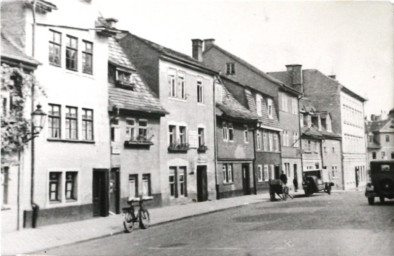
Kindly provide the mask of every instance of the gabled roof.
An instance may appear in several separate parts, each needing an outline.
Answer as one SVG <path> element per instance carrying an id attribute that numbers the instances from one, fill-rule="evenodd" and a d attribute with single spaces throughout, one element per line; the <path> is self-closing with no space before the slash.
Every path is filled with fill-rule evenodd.
<path id="1" fill-rule="evenodd" d="M 6 59 L 13 60 L 17 60 L 15 61 L 20 62 L 33 66 L 37 67 L 36 66 L 42 64 L 33 58 L 33 57 L 29 56 L 22 51 L 12 40 L 2 32 L 1 33 L 1 57 L 3 61 L 6 61 Z"/>
<path id="2" fill-rule="evenodd" d="M 305 112 L 309 113 L 311 112 L 315 113 L 316 111 L 316 109 L 309 99 L 306 97 L 304 97 L 299 100 L 299 108 L 300 112 Z"/>
<path id="3" fill-rule="evenodd" d="M 223 95 L 222 102 L 217 102 L 216 105 L 216 115 L 219 116 L 227 117 L 237 119 L 242 121 L 246 121 L 251 122 L 255 121 L 257 122 L 258 117 L 238 102 L 234 97 L 226 88 L 226 87 L 219 84 L 215 86 L 222 86 L 223 91 Z"/>
<path id="4" fill-rule="evenodd" d="M 286 86 L 291 87 L 292 87 L 292 81 L 291 72 L 289 71 L 279 71 L 277 72 L 267 72 L 267 74 L 277 79 L 286 85 Z"/>
<path id="5" fill-rule="evenodd" d="M 369 132 L 378 132 L 389 123 L 394 121 L 390 118 L 385 120 L 372 121 L 367 123 L 366 131 Z"/>
<path id="6" fill-rule="evenodd" d="M 109 45 L 109 62 L 116 65 L 129 69 L 134 79 L 134 89 L 132 90 L 125 89 L 111 85 L 109 87 L 109 109 L 115 108 L 146 113 L 164 115 L 168 113 L 162 106 L 158 98 L 146 83 L 142 79 L 136 71 L 134 66 L 123 51 L 119 44 L 115 39 L 111 38 Z"/>
<path id="7" fill-rule="evenodd" d="M 302 135 L 305 136 L 310 137 L 316 139 L 323 139 L 323 135 L 317 128 L 313 126 L 309 127 L 304 126 L 301 130 L 302 130 Z"/>
<path id="8" fill-rule="evenodd" d="M 186 63 L 192 66 L 198 67 L 206 72 L 213 74 L 219 73 L 209 68 L 202 63 L 193 58 L 192 57 L 163 46 L 143 38 L 137 36 L 127 31 L 123 31 L 124 33 L 119 37 L 123 37 L 128 35 L 144 43 L 153 49 L 161 55 L 169 58 L 172 59 Z"/>

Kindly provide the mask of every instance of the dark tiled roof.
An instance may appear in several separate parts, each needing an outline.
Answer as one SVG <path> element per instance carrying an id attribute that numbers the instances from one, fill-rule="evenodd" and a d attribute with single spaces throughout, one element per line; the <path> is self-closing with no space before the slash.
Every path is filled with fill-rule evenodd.
<path id="1" fill-rule="evenodd" d="M 115 106 L 120 109 L 150 113 L 161 114 L 167 114 L 166 110 L 162 106 L 158 98 L 150 88 L 148 87 L 135 70 L 134 66 L 130 60 L 128 59 L 118 43 L 115 39 L 110 39 L 109 50 L 109 61 L 112 63 L 119 63 L 120 66 L 130 69 L 135 83 L 134 90 L 129 90 L 109 85 L 109 102 L 110 108 Z"/>
<path id="2" fill-rule="evenodd" d="M 381 130 L 387 123 L 392 121 L 392 119 L 385 119 L 387 120 L 372 121 L 367 123 L 367 132 L 377 132 Z"/>
<path id="3" fill-rule="evenodd" d="M 16 44 L 12 42 L 12 40 L 7 37 L 4 33 L 1 33 L 1 57 L 7 58 L 26 63 L 35 66 L 42 64 L 36 60 L 32 57 L 29 56 L 22 51 Z"/>
<path id="4" fill-rule="evenodd" d="M 278 72 L 267 72 L 267 74 L 279 80 L 285 84 L 286 86 L 291 87 L 292 85 L 292 83 L 291 72 L 285 71 L 280 71 Z"/>
<path id="5" fill-rule="evenodd" d="M 220 47 L 215 44 L 212 44 L 212 46 L 204 50 L 206 51 L 203 52 L 206 52 L 210 50 L 211 48 L 215 48 L 223 53 L 228 56 L 242 64 L 262 77 L 278 85 L 283 85 L 283 83 L 275 78 L 266 74 L 266 73 L 262 71 L 250 64 L 244 60 L 237 56 L 236 56 Z"/>
<path id="6" fill-rule="evenodd" d="M 266 103 L 266 96 L 264 97 L 263 95 L 262 115 L 263 116 L 258 116 L 258 120 L 265 126 L 271 127 L 274 128 L 280 128 L 278 117 L 276 113 L 275 104 L 273 104 L 273 119 L 269 118 L 268 113 L 268 111 Z M 248 108 L 257 116 L 256 104 L 255 100 L 255 96 L 250 90 L 246 89 L 244 89 L 244 90 L 248 105 Z"/>
<path id="7" fill-rule="evenodd" d="M 123 67 L 129 69 L 133 70 L 137 69 L 135 67 L 128 58 L 117 41 L 113 38 L 111 36 L 108 40 L 109 48 L 109 62 L 117 66 Z"/>
<path id="8" fill-rule="evenodd" d="M 300 99 L 299 106 L 301 112 L 316 112 L 316 109 L 309 99 L 305 97 L 304 97 Z"/>
<path id="9" fill-rule="evenodd" d="M 217 110 L 216 115 L 221 116 L 225 115 L 226 116 L 237 119 L 249 121 L 257 121 L 258 117 L 239 103 L 234 97 L 226 88 L 225 86 L 222 86 L 224 94 L 223 95 L 222 103 L 216 103 Z M 220 86 L 222 85 L 218 85 L 216 86 Z"/>
<path id="10" fill-rule="evenodd" d="M 127 34 L 143 42 L 161 54 L 168 57 L 179 60 L 183 61 L 191 65 L 193 65 L 203 69 L 211 73 L 215 73 L 216 74 L 217 72 L 212 70 L 201 62 L 198 61 L 190 56 L 187 55 L 176 51 L 166 47 L 160 45 L 146 39 L 142 38 L 130 33 L 131 32 L 127 32 Z M 124 37 L 124 33 L 123 35 L 119 35 L 120 37 Z"/>
<path id="11" fill-rule="evenodd" d="M 320 131 L 322 135 L 326 138 L 339 139 L 343 138 L 342 137 L 341 135 L 330 132 L 323 130 L 321 131 Z"/>
<path id="12" fill-rule="evenodd" d="M 322 139 L 323 138 L 323 134 L 319 131 L 318 130 L 317 128 L 313 126 L 311 127 L 304 127 L 306 126 L 302 127 L 302 135 L 303 135 L 314 138 L 318 139 Z"/>

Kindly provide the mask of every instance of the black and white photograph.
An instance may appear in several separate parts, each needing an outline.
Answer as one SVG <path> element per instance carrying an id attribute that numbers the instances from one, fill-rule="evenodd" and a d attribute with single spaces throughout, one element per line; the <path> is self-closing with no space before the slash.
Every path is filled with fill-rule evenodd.
<path id="1" fill-rule="evenodd" d="M 1 6 L 1 110 L 1 255 L 68 255 L 105 256 L 116 255 L 227 256 L 292 255 L 394 256 L 394 1 L 320 0 L 308 1 L 220 0 L 1 0 Z"/>

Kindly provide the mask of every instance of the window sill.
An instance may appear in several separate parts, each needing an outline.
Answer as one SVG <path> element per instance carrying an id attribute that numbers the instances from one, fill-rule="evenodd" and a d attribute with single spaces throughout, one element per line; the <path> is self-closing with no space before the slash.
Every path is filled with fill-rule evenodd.
<path id="1" fill-rule="evenodd" d="M 149 141 L 126 141 L 125 140 L 124 145 L 126 148 L 141 147 L 148 147 L 148 148 L 152 145 L 154 145 L 153 142 Z"/>
<path id="2" fill-rule="evenodd" d="M 90 144 L 95 144 L 95 141 L 81 140 L 77 140 L 63 139 L 51 138 L 47 138 L 47 141 L 52 142 L 60 142 L 73 143 Z"/>
<path id="3" fill-rule="evenodd" d="M 175 97 L 168 96 L 170 97 L 167 99 L 180 102 L 187 102 L 187 99 L 183 99 Z"/>
<path id="4" fill-rule="evenodd" d="M 66 199 L 65 203 L 75 203 L 79 201 L 76 199 Z"/>
<path id="5" fill-rule="evenodd" d="M 50 66 L 57 67 L 57 68 L 61 68 L 61 67 L 60 63 L 59 65 L 57 64 L 48 62 Z"/>

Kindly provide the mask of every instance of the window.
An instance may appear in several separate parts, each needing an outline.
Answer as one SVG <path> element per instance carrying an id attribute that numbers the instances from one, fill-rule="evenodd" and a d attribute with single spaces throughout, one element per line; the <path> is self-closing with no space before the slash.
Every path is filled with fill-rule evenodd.
<path id="1" fill-rule="evenodd" d="M 93 140 L 93 110 L 87 109 L 82 109 L 82 136 L 84 140 Z"/>
<path id="2" fill-rule="evenodd" d="M 52 138 L 60 138 L 61 136 L 61 114 L 60 105 L 49 104 L 48 119 L 49 137 Z"/>
<path id="3" fill-rule="evenodd" d="M 233 63 L 226 63 L 226 74 L 229 75 L 235 74 L 235 64 Z"/>
<path id="4" fill-rule="evenodd" d="M 283 131 L 283 146 L 288 146 L 288 131 Z"/>
<path id="5" fill-rule="evenodd" d="M 130 174 L 129 177 L 128 189 L 129 191 L 129 197 L 133 198 L 138 197 L 138 175 L 136 174 Z"/>
<path id="6" fill-rule="evenodd" d="M 117 82 L 126 83 L 126 84 L 131 82 L 131 73 L 118 69 L 116 71 L 116 80 Z"/>
<path id="7" fill-rule="evenodd" d="M 151 178 L 150 174 L 143 174 L 142 177 L 142 195 L 145 196 L 150 196 L 151 194 Z"/>
<path id="8" fill-rule="evenodd" d="M 332 166 L 332 178 L 336 178 L 337 176 L 337 166 Z"/>
<path id="9" fill-rule="evenodd" d="M 169 141 L 170 145 L 175 145 L 176 143 L 176 126 L 172 125 L 170 125 L 169 128 Z"/>
<path id="10" fill-rule="evenodd" d="M 169 96 L 172 97 L 176 97 L 176 91 L 175 76 L 175 72 L 174 70 L 170 70 L 169 73 L 168 77 L 169 89 Z"/>
<path id="11" fill-rule="evenodd" d="M 201 81 L 197 81 L 197 102 L 199 103 L 203 103 L 203 88 L 202 83 Z"/>
<path id="12" fill-rule="evenodd" d="M 297 132 L 293 132 L 293 142 L 292 146 L 294 147 L 298 147 L 299 145 L 299 139 L 298 134 Z"/>
<path id="13" fill-rule="evenodd" d="M 228 140 L 231 142 L 235 141 L 234 140 L 234 132 L 232 123 L 229 123 L 228 126 Z"/>
<path id="14" fill-rule="evenodd" d="M 60 66 L 61 66 L 61 33 L 51 30 L 50 31 L 49 50 L 49 63 L 53 65 Z"/>
<path id="15" fill-rule="evenodd" d="M 178 181 L 179 185 L 179 195 L 184 197 L 187 196 L 187 192 L 186 173 L 186 167 L 179 167 Z"/>
<path id="16" fill-rule="evenodd" d="M 273 151 L 273 134 L 271 133 L 268 134 L 269 142 L 269 151 Z"/>
<path id="17" fill-rule="evenodd" d="M 275 179 L 274 165 L 269 165 L 270 171 L 270 179 Z"/>
<path id="18" fill-rule="evenodd" d="M 111 120 L 111 140 L 112 142 L 116 142 L 120 141 L 120 135 L 119 130 L 120 132 L 119 125 L 119 121 L 115 119 L 116 120 Z"/>
<path id="19" fill-rule="evenodd" d="M 258 165 L 257 167 L 258 171 L 258 182 L 262 182 L 263 180 L 263 174 L 262 165 Z"/>
<path id="20" fill-rule="evenodd" d="M 280 93 L 281 99 L 281 110 L 286 112 L 288 111 L 288 107 L 287 100 L 288 102 L 287 95 L 283 93 L 282 93 Z"/>
<path id="21" fill-rule="evenodd" d="M 315 163 L 315 169 L 319 169 L 320 166 L 319 163 Z"/>
<path id="22" fill-rule="evenodd" d="M 66 200 L 77 200 L 77 172 L 66 172 L 66 176 L 65 191 L 65 196 Z"/>
<path id="23" fill-rule="evenodd" d="M 260 131 L 257 131 L 256 136 L 256 140 L 257 140 L 256 144 L 257 150 L 261 150 L 261 136 Z"/>
<path id="24" fill-rule="evenodd" d="M 78 45 L 77 38 L 73 37 L 67 35 L 66 48 L 66 68 L 70 70 L 77 71 L 77 59 Z"/>
<path id="25" fill-rule="evenodd" d="M 381 156 L 383 160 L 384 158 L 385 160 L 386 156 L 385 152 L 381 152 Z"/>
<path id="26" fill-rule="evenodd" d="M 228 140 L 228 131 L 227 124 L 228 123 L 224 122 L 222 124 L 222 130 L 223 140 L 226 141 Z"/>
<path id="27" fill-rule="evenodd" d="M 298 108 L 297 99 L 293 97 L 291 100 L 292 106 L 292 114 L 293 114 L 297 115 L 298 113 Z"/>
<path id="28" fill-rule="evenodd" d="M 269 174 L 268 165 L 265 164 L 264 167 L 263 173 L 263 177 L 264 181 L 268 181 L 269 179 Z"/>
<path id="29" fill-rule="evenodd" d="M 390 140 L 390 136 L 388 135 L 385 136 L 386 142 L 389 142 Z"/>
<path id="30" fill-rule="evenodd" d="M 200 147 L 204 145 L 205 145 L 204 134 L 204 128 L 198 128 L 198 146 Z"/>
<path id="31" fill-rule="evenodd" d="M 135 135 L 135 120 L 129 119 L 127 120 L 126 120 L 125 137 L 125 138 L 127 141 L 131 141 L 135 140 L 134 133 Z"/>
<path id="32" fill-rule="evenodd" d="M 175 197 L 177 197 L 176 184 L 175 175 L 176 177 L 176 167 L 170 167 L 169 174 L 169 178 L 170 192 L 170 196 Z"/>
<path id="33" fill-rule="evenodd" d="M 60 201 L 61 201 L 61 198 L 59 193 L 61 190 L 60 191 L 61 181 L 61 172 L 50 172 L 49 175 L 49 199 L 51 202 Z"/>
<path id="34" fill-rule="evenodd" d="M 262 116 L 262 96 L 257 94 L 256 97 L 256 111 L 258 116 Z"/>
<path id="35" fill-rule="evenodd" d="M 273 119 L 273 103 L 272 99 L 267 99 L 268 113 L 269 118 L 272 119 Z"/>
<path id="36" fill-rule="evenodd" d="M 273 135 L 273 149 L 275 152 L 279 151 L 279 143 L 278 134 L 276 133 L 274 134 Z"/>
<path id="37" fill-rule="evenodd" d="M 376 159 L 376 152 L 372 152 L 372 158 L 375 159 Z"/>
<path id="38" fill-rule="evenodd" d="M 269 147 L 268 142 L 268 136 L 267 132 L 263 132 L 263 149 L 264 151 L 268 151 Z"/>
<path id="39" fill-rule="evenodd" d="M 302 128 L 304 125 L 304 115 L 302 114 L 300 114 L 300 127 Z"/>
<path id="40" fill-rule="evenodd" d="M 91 42 L 83 41 L 82 60 L 82 72 L 88 74 L 92 74 L 93 68 L 93 45 Z"/>
<path id="41" fill-rule="evenodd" d="M 147 132 L 148 122 L 145 120 L 139 120 L 138 125 L 139 125 L 138 128 L 138 139 L 146 140 L 148 135 Z"/>
<path id="42" fill-rule="evenodd" d="M 244 142 L 247 143 L 249 142 L 248 137 L 248 127 L 246 124 L 244 127 Z"/>
<path id="43" fill-rule="evenodd" d="M 391 159 L 394 159 L 394 152 L 391 152 Z"/>
<path id="44" fill-rule="evenodd" d="M 289 177 L 290 175 L 290 163 L 284 163 L 284 170 L 285 174 Z"/>
<path id="45" fill-rule="evenodd" d="M 222 168 L 223 174 L 223 183 L 232 183 L 233 181 L 233 168 L 232 164 L 223 164 Z"/>
<path id="46" fill-rule="evenodd" d="M 182 99 L 186 99 L 185 84 L 185 79 L 183 75 L 178 75 L 178 97 Z"/>
<path id="47" fill-rule="evenodd" d="M 78 138 L 77 131 L 77 108 L 75 107 L 66 107 L 66 138 L 69 139 L 76 139 Z"/>
<path id="48" fill-rule="evenodd" d="M 185 144 L 186 142 L 186 127 L 184 126 L 180 126 L 179 129 L 179 139 L 181 144 Z"/>

